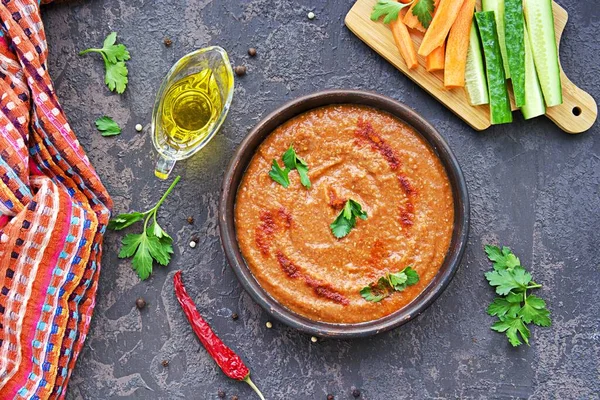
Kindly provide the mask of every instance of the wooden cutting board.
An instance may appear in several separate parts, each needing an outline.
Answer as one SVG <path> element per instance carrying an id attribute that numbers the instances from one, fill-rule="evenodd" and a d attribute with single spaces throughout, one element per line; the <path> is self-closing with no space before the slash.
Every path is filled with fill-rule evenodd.
<path id="1" fill-rule="evenodd" d="M 419 55 L 419 67 L 414 70 L 409 70 L 394 43 L 390 29 L 381 22 L 374 22 L 369 19 L 373 7 L 377 0 L 358 0 L 346 16 L 345 21 L 346 26 L 364 42 L 457 115 L 476 130 L 481 131 L 490 127 L 488 105 L 472 107 L 468 102 L 465 90 L 461 88 L 450 90 L 445 89 L 443 83 L 443 71 L 432 73 L 425 71 L 425 59 Z M 597 117 L 597 104 L 590 94 L 580 89 L 568 79 L 561 67 L 561 76 L 563 91 L 563 104 L 547 109 L 546 116 L 564 131 L 573 134 L 584 132 L 593 125 Z M 557 4 L 553 3 L 556 36 L 559 43 L 568 19 L 567 11 Z M 422 38 L 419 34 L 411 33 L 418 49 Z M 513 109 L 517 109 L 512 101 Z M 480 1 L 477 6 L 480 10 Z"/>

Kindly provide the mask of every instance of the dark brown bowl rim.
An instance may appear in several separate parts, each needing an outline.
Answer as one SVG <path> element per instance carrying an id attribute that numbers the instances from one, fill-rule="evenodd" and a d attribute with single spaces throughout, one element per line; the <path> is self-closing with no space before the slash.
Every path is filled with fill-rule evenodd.
<path id="1" fill-rule="evenodd" d="M 243 287 L 258 304 L 262 307 L 274 318 L 303 332 L 320 337 L 351 338 L 363 337 L 383 332 L 402 325 L 420 314 L 436 300 L 451 281 L 460 263 L 467 244 L 469 225 L 469 202 L 466 182 L 457 160 L 446 142 L 433 126 L 417 113 L 405 105 L 391 98 L 371 92 L 355 90 L 326 90 L 304 96 L 290 101 L 268 115 L 257 124 L 239 145 L 230 162 L 224 176 L 219 207 L 219 225 L 221 240 L 227 259 Z M 286 121 L 306 111 L 331 104 L 360 104 L 388 112 L 410 125 L 426 140 L 442 162 L 446 170 L 450 181 L 455 202 L 455 214 L 454 229 L 449 250 L 438 273 L 422 293 L 407 306 L 385 317 L 372 321 L 354 324 L 337 324 L 311 320 L 288 309 L 273 298 L 261 287 L 247 266 L 238 246 L 235 227 L 234 210 L 238 187 L 248 165 L 258 147 L 273 130 Z"/>

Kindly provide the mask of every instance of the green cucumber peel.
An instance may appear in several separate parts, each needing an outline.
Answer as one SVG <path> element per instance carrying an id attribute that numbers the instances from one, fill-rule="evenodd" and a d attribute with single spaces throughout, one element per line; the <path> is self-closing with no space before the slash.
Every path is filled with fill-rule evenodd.
<path id="1" fill-rule="evenodd" d="M 525 56 L 525 86 L 526 100 L 525 104 L 521 109 L 523 116 L 526 120 L 545 114 L 546 110 L 543 96 L 534 63 L 530 41 L 526 25 L 524 30 Z"/>
<path id="2" fill-rule="evenodd" d="M 504 18 L 505 36 L 506 52 L 515 101 L 516 106 L 520 108 L 524 106 L 526 102 L 525 71 L 525 51 L 524 28 L 524 18 L 522 0 L 505 0 L 505 13 Z"/>
<path id="3" fill-rule="evenodd" d="M 470 104 L 474 106 L 480 105 L 489 104 L 489 98 L 486 74 L 485 74 L 483 57 L 481 49 L 481 44 L 475 21 L 473 18 L 470 34 L 470 38 L 465 73 L 465 86 Z"/>
<path id="4" fill-rule="evenodd" d="M 546 104 L 549 108 L 563 103 L 557 44 L 555 35 L 554 18 L 552 7 L 552 0 L 527 0 L 524 11 L 535 66 Z"/>
<path id="5" fill-rule="evenodd" d="M 505 75 L 506 79 L 511 78 L 510 68 L 509 68 L 506 45 L 505 30 L 504 22 L 505 8 L 505 0 L 482 0 L 482 11 L 493 11 L 495 18 L 496 22 L 497 32 Z"/>
<path id="6" fill-rule="evenodd" d="M 489 94 L 490 108 L 490 118 L 491 124 L 500 124 L 512 122 L 512 114 L 510 101 L 508 93 L 497 32 L 495 17 L 492 11 L 476 12 L 475 15 L 483 47 L 486 65 Z"/>

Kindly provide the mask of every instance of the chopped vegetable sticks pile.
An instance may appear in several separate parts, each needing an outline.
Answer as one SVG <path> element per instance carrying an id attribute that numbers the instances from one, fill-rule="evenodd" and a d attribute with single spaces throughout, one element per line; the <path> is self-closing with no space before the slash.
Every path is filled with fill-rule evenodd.
<path id="1" fill-rule="evenodd" d="M 546 108 L 562 104 L 562 92 L 552 6 L 552 0 L 528 0 L 525 8 L 522 0 L 482 0 L 482 12 L 475 12 L 476 0 L 377 0 L 371 15 L 373 22 L 383 18 L 383 23 L 389 24 L 395 44 L 409 69 L 419 68 L 418 55 L 425 57 L 425 67 L 428 72 L 443 71 L 445 89 L 465 88 L 469 101 L 473 106 L 489 104 L 491 124 L 512 123 L 512 112 L 507 80 L 510 79 L 516 107 L 520 108 L 525 120 L 545 114 Z M 411 36 L 411 32 L 424 36 L 418 50 Z"/>

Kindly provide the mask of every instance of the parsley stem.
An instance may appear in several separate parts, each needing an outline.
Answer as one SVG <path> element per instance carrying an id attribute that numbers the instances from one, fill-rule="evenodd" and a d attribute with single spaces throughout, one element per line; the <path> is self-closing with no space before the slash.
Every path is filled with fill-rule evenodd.
<path id="1" fill-rule="evenodd" d="M 530 289 L 541 288 L 542 286 L 543 285 L 539 284 L 534 283 L 526 287 L 526 289 Z"/>
<path id="2" fill-rule="evenodd" d="M 144 234 L 145 234 L 150 216 L 154 215 L 155 217 L 156 213 L 156 209 L 153 209 L 151 213 L 148 214 L 144 222 L 144 230 L 143 228 Z"/>
<path id="3" fill-rule="evenodd" d="M 103 49 L 92 48 L 88 48 L 88 49 L 83 50 L 79 52 L 79 56 L 84 55 L 91 52 L 102 53 Z"/>
<path id="4" fill-rule="evenodd" d="M 159 200 L 153 208 L 145 212 L 144 214 L 146 217 L 144 224 L 144 231 L 145 233 L 148 223 L 148 222 L 151 216 L 153 216 L 155 224 L 157 222 L 156 219 L 156 213 L 158 209 L 165 200 L 166 198 L 174 188 L 181 178 L 181 176 L 177 176 L 167 190 Z"/>
<path id="5" fill-rule="evenodd" d="M 166 198 L 170 193 L 181 178 L 181 176 L 177 176 L 174 180 L 170 186 L 160 199 L 154 208 L 154 209 L 158 209 L 163 202 L 164 202 Z"/>

